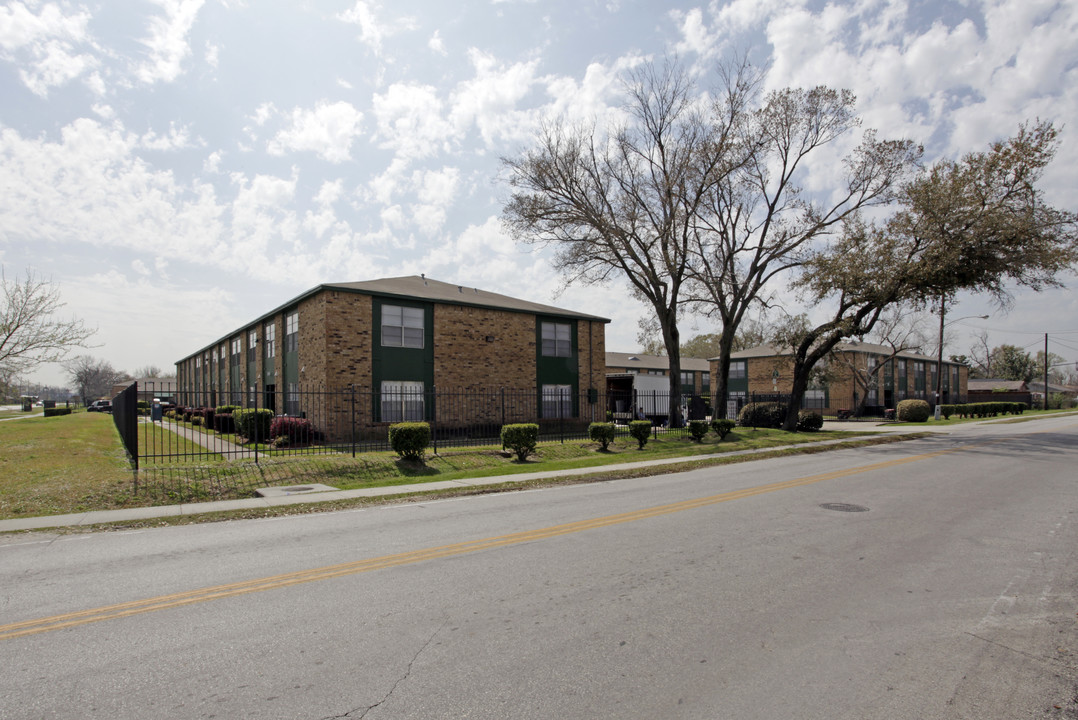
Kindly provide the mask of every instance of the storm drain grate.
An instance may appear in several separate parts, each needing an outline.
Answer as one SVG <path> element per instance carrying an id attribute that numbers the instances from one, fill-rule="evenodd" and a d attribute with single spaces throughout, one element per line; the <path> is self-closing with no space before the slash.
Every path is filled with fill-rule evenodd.
<path id="1" fill-rule="evenodd" d="M 824 509 L 842 512 L 868 512 L 870 508 L 854 504 L 842 503 L 825 503 L 818 506 Z"/>

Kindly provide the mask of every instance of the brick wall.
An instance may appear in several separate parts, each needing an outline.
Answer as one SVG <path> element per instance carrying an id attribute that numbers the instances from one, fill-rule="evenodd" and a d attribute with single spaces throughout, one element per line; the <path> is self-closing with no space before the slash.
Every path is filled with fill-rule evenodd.
<path id="1" fill-rule="evenodd" d="M 457 390 L 483 388 L 534 389 L 536 374 L 536 319 L 533 315 L 481 308 L 436 304 L 434 308 L 434 381 L 437 388 Z"/>

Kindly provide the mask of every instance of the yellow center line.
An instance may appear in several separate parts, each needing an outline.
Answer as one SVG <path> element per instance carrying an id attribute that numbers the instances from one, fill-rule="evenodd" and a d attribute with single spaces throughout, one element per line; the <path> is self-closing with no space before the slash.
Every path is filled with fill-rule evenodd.
<path id="1" fill-rule="evenodd" d="M 883 469 L 941 456 L 987 444 L 983 442 L 835 471 L 617 514 L 587 519 L 543 528 L 349 562 L 133 601 L 0 626 L 0 640 L 8 639 L 219 599 L 411 564 L 544 539 L 646 519 Z"/>

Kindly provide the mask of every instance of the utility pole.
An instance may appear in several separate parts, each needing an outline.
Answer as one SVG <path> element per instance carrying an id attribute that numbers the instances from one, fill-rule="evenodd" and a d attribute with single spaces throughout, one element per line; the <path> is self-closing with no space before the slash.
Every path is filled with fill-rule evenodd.
<path id="1" fill-rule="evenodd" d="M 1048 409 L 1048 368 L 1049 364 L 1048 355 L 1048 333 L 1045 333 L 1044 362 L 1044 389 L 1043 408 L 1046 412 Z"/>

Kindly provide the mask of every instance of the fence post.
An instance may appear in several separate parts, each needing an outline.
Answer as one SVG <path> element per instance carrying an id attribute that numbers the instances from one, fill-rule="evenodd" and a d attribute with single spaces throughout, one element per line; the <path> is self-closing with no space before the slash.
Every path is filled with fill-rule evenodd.
<path id="1" fill-rule="evenodd" d="M 350 428 L 351 450 L 352 457 L 355 458 L 356 452 L 355 414 L 355 388 L 354 384 L 349 384 L 350 394 Z"/>
<path id="2" fill-rule="evenodd" d="M 436 386 L 432 386 L 430 393 L 430 401 L 426 406 L 432 409 L 431 418 L 433 450 L 434 455 L 437 455 L 438 451 L 438 444 L 437 439 L 438 435 L 437 428 L 437 417 L 436 392 Z"/>
<path id="3" fill-rule="evenodd" d="M 248 390 L 249 400 L 253 400 L 253 415 L 249 426 L 253 429 L 254 439 L 253 443 L 255 464 L 258 465 L 259 461 L 258 445 L 259 437 L 259 428 L 261 423 L 259 409 L 259 393 L 257 390 L 257 384 L 253 385 L 248 384 Z M 251 388 L 255 388 L 253 394 Z"/>

